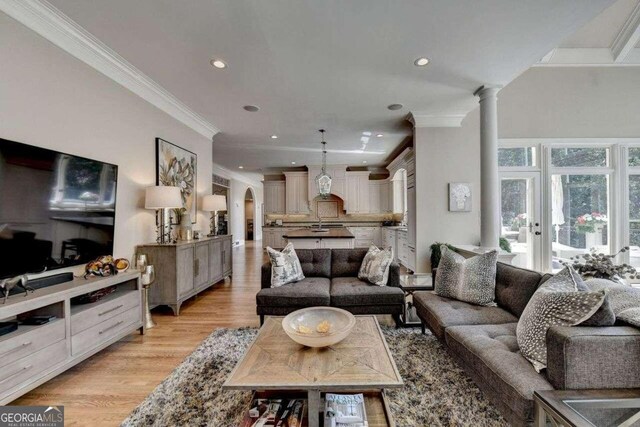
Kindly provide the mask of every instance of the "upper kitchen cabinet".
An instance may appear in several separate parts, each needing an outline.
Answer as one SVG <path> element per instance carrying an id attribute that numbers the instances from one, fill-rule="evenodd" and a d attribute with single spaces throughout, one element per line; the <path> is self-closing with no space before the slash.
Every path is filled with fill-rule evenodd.
<path id="1" fill-rule="evenodd" d="M 389 180 L 373 180 L 369 182 L 370 201 L 369 212 L 375 214 L 382 214 L 391 212 L 389 201 Z"/>
<path id="2" fill-rule="evenodd" d="M 309 174 L 306 172 L 285 172 L 285 206 L 286 214 L 310 214 L 309 205 L 308 188 Z"/>
<path id="3" fill-rule="evenodd" d="M 370 172 L 366 171 L 359 171 L 357 172 L 346 172 L 346 190 L 345 209 L 348 214 L 365 214 L 370 213 L 370 191 L 369 178 Z"/>
<path id="4" fill-rule="evenodd" d="M 331 193 L 344 200 L 346 199 L 346 165 L 327 165 L 326 172 L 332 177 Z M 314 199 L 318 195 L 318 191 L 315 179 L 321 172 L 321 166 L 308 166 L 308 197 L 310 201 Z"/>
<path id="5" fill-rule="evenodd" d="M 285 181 L 264 181 L 264 214 L 286 214 L 286 198 Z"/>

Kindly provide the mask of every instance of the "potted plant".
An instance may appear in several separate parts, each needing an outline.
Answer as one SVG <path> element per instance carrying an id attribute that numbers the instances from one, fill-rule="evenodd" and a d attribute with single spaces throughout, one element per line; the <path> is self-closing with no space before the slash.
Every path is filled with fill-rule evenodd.
<path id="1" fill-rule="evenodd" d="M 585 214 L 577 217 L 576 219 L 575 228 L 576 232 L 585 234 L 585 245 L 587 249 L 602 245 L 603 243 L 602 234 L 604 226 L 609 222 L 607 216 L 598 212 L 593 212 L 590 214 Z"/>
<path id="2" fill-rule="evenodd" d="M 628 251 L 630 247 L 626 246 L 616 253 L 612 255 L 608 255 L 601 253 L 596 253 L 595 251 L 570 258 L 568 262 L 561 262 L 565 266 L 570 266 L 585 279 L 594 278 L 601 278 L 613 281 L 618 283 L 625 284 L 624 279 L 627 278 L 634 279 L 640 277 L 635 268 L 626 263 L 620 264 L 614 264 L 615 257 L 621 253 Z"/>

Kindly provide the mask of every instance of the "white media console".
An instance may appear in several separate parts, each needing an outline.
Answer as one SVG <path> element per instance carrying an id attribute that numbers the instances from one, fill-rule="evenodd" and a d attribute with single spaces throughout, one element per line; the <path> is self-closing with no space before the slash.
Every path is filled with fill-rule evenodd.
<path id="1" fill-rule="evenodd" d="M 18 329 L 8 334 L 0 336 L 0 404 L 5 405 L 38 386 L 135 331 L 144 332 L 141 285 L 139 272 L 134 271 L 103 278 L 76 278 L 70 281 L 39 289 L 27 296 L 20 294 L 11 296 L 5 305 L 0 303 L 0 321 L 11 321 L 26 315 L 55 315 L 57 319 L 42 325 L 27 325 L 19 324 Z M 116 285 L 117 290 L 96 302 L 85 304 L 71 304 L 71 298 Z"/>

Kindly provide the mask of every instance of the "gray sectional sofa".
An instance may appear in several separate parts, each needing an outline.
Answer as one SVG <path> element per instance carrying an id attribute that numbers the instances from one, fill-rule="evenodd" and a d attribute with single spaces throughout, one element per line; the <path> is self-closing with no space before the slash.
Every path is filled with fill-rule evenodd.
<path id="1" fill-rule="evenodd" d="M 640 330 L 630 326 L 592 327 L 553 327 L 547 332 L 548 368 L 541 373 L 537 373 L 531 364 L 520 355 L 516 339 L 516 328 L 518 319 L 538 286 L 550 276 L 498 262 L 496 278 L 496 297 L 497 307 L 483 307 L 441 297 L 430 291 L 414 293 L 414 304 L 424 327 L 428 327 L 445 346 L 454 359 L 460 364 L 483 392 L 513 426 L 530 425 L 533 421 L 534 411 L 533 390 L 640 388 Z"/>
<path id="2" fill-rule="evenodd" d="M 262 266 L 261 290 L 256 294 L 257 311 L 262 323 L 265 315 L 281 316 L 302 308 L 314 306 L 331 306 L 344 309 L 354 314 L 389 314 L 395 317 L 402 313 L 404 301 L 404 293 L 399 287 L 399 265 L 393 263 L 390 268 L 387 286 L 378 286 L 362 281 L 357 278 L 362 261 L 368 249 L 300 249 L 296 251 L 306 279 L 271 289 L 271 266 L 269 262 Z"/>

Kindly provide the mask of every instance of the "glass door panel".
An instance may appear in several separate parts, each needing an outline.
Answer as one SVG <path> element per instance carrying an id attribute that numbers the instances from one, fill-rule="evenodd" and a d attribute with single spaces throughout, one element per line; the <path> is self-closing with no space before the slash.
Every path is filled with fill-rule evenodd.
<path id="1" fill-rule="evenodd" d="M 512 253 L 516 255 L 512 261 L 513 265 L 537 270 L 541 269 L 540 235 L 541 223 L 540 212 L 539 173 L 535 172 L 514 172 L 512 173 L 502 173 L 501 178 L 501 206 L 502 236 L 509 241 Z"/>
<path id="2" fill-rule="evenodd" d="M 629 175 L 629 244 L 630 248 L 629 255 L 629 262 L 633 267 L 640 268 L 640 175 Z M 640 154 L 638 157 L 640 165 Z M 630 150 L 630 158 L 631 156 L 631 148 Z"/>
<path id="3" fill-rule="evenodd" d="M 557 271 L 563 267 L 561 262 L 592 251 L 610 254 L 609 239 L 609 175 L 563 174 L 552 174 L 551 183 L 552 239 L 552 271 Z"/>

